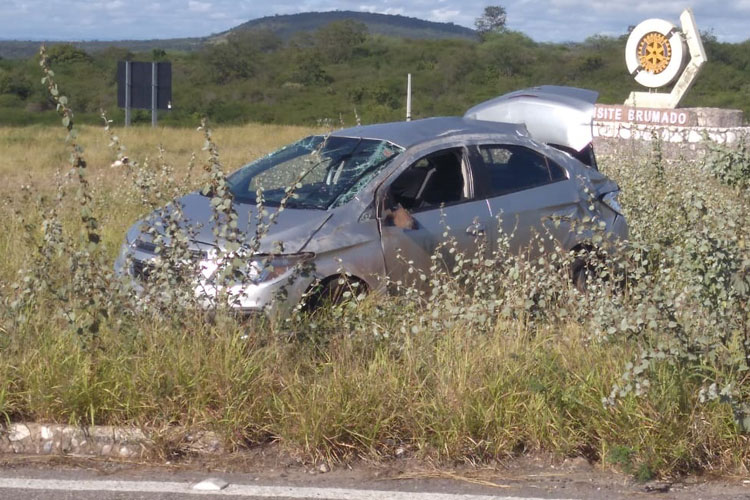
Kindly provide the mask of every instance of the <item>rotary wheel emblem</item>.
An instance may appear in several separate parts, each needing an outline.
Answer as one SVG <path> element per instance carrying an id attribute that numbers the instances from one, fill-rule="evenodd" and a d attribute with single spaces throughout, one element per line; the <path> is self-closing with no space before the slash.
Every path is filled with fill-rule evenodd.
<path id="1" fill-rule="evenodd" d="M 628 37 L 625 52 L 625 58 L 628 71 L 639 84 L 653 89 L 663 87 L 675 81 L 680 75 L 684 75 L 688 47 L 686 41 L 688 37 L 685 31 L 680 32 L 674 24 L 664 20 L 655 18 L 643 21 L 634 28 Z M 684 27 L 689 22 L 681 18 Z M 694 29 L 691 33 L 696 34 Z"/>
<path id="2" fill-rule="evenodd" d="M 658 74 L 664 71 L 669 64 L 672 56 L 672 52 L 670 43 L 667 37 L 661 33 L 657 32 L 650 32 L 643 36 L 638 43 L 637 52 L 639 63 L 643 69 L 653 74 Z"/>

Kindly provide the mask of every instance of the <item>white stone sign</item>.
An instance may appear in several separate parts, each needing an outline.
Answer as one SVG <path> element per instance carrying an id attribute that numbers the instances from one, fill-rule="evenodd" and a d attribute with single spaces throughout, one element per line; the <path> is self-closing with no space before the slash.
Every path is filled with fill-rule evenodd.
<path id="1" fill-rule="evenodd" d="M 597 104 L 595 110 L 594 120 L 598 122 L 621 122 L 637 124 L 645 124 L 667 126 L 691 126 L 696 124 L 696 120 L 688 110 L 655 109 L 649 108 L 639 108 L 611 105 L 603 105 Z"/>
<path id="2" fill-rule="evenodd" d="M 680 16 L 682 31 L 678 30 L 676 26 L 668 21 L 660 19 L 649 19 L 636 26 L 629 36 L 626 47 L 626 62 L 628 69 L 638 83 L 653 89 L 663 87 L 677 80 L 670 93 L 641 92 L 632 92 L 624 104 L 629 106 L 655 108 L 676 108 L 682 98 L 692 84 L 700 69 L 707 59 L 691 9 L 685 9 Z"/>

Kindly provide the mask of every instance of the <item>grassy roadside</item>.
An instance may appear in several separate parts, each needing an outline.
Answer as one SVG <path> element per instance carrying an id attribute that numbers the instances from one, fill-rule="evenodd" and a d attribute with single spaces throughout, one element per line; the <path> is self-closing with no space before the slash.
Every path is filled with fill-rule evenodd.
<path id="1" fill-rule="evenodd" d="M 27 420 L 99 424 L 134 424 L 156 429 L 180 426 L 217 431 L 237 448 L 274 440 L 311 460 L 390 456 L 401 446 L 422 457 L 450 461 L 484 461 L 534 451 L 585 457 L 618 466 L 641 477 L 700 470 L 746 472 L 750 459 L 747 436 L 735 420 L 747 401 L 747 296 L 739 287 L 748 267 L 747 185 L 722 175 L 749 160 L 745 156 L 730 164 L 720 155 L 706 164 L 668 164 L 645 154 L 636 165 L 607 161 L 603 167 L 624 187 L 622 200 L 631 226 L 632 245 L 625 262 L 633 283 L 622 293 L 606 281 L 594 284 L 586 297 L 569 286 L 561 255 L 533 264 L 500 252 L 490 262 L 468 260 L 456 272 L 437 274 L 431 297 L 370 297 L 360 304 L 289 323 L 241 323 L 220 314 L 210 319 L 192 309 L 141 310 L 120 302 L 121 295 L 84 286 L 106 274 L 125 230 L 138 217 L 202 182 L 202 138 L 179 130 L 135 128 L 117 133 L 135 167 L 112 167 L 111 137 L 98 128 L 82 128 L 79 138 L 88 162 L 91 207 L 103 241 L 95 253 L 84 249 L 76 236 L 81 227 L 76 179 L 66 175 L 66 147 L 55 128 L 7 129 L 0 129 L 2 193 L 0 208 L 0 414 L 8 421 Z M 300 128 L 248 126 L 215 131 L 223 163 L 232 167 L 310 132 Z M 97 330 L 87 328 L 96 311 Z M 94 297 L 107 297 L 107 304 L 92 303 Z"/>
<path id="2" fill-rule="evenodd" d="M 289 342 L 261 327 L 246 340 L 235 323 L 201 326 L 182 332 L 156 319 L 151 325 L 139 325 L 137 335 L 115 330 L 103 332 L 95 351 L 85 348 L 76 337 L 31 323 L 4 344 L 0 373 L 3 386 L 0 408 L 12 421 L 81 422 L 140 425 L 158 430 L 176 426 L 217 430 L 233 445 L 241 447 L 275 440 L 310 459 L 344 459 L 360 455 L 372 458 L 392 456 L 402 446 L 419 456 L 454 461 L 484 461 L 538 450 L 613 462 L 645 475 L 709 468 L 732 470 L 747 460 L 746 440 L 735 432 L 731 411 L 725 404 L 700 405 L 697 400 L 698 386 L 688 370 L 665 366 L 653 375 L 652 389 L 645 397 L 627 396 L 615 408 L 605 408 L 600 400 L 619 379 L 631 352 L 622 345 L 593 343 L 578 325 L 533 329 L 502 321 L 492 332 L 476 332 L 466 323 L 432 335 L 397 335 L 386 343 L 335 332 L 324 349 L 309 343 Z"/>

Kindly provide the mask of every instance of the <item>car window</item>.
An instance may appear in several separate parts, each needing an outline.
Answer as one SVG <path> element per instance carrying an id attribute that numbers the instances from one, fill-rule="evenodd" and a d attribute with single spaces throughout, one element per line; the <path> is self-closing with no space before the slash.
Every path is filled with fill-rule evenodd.
<path id="1" fill-rule="evenodd" d="M 419 211 L 457 203 L 468 198 L 467 183 L 465 179 L 466 167 L 463 153 L 461 148 L 453 148 L 432 153 L 412 163 L 404 172 L 403 171 L 389 187 L 387 203 L 391 209 L 399 205 L 410 211 Z"/>
<path id="2" fill-rule="evenodd" d="M 356 196 L 373 177 L 402 152 L 403 148 L 384 141 L 360 138 L 311 136 L 281 149 L 246 166 L 231 175 L 228 180 L 231 192 L 235 200 L 245 203 L 256 203 L 256 194 L 262 190 L 265 205 L 277 206 L 286 198 L 288 208 L 302 208 L 325 209 L 342 205 Z M 295 187 L 293 194 L 288 195 L 288 187 Z"/>
<path id="3" fill-rule="evenodd" d="M 498 196 L 541 186 L 566 179 L 567 175 L 564 169 L 544 156 L 530 149 L 521 146 L 509 145 L 482 145 L 473 153 L 474 161 L 482 164 L 484 177 L 482 184 L 483 194 L 488 197 Z"/>
<path id="4" fill-rule="evenodd" d="M 548 169 L 549 167 L 551 181 L 554 182 L 565 180 L 569 177 L 565 169 L 550 159 L 546 158 Z"/>

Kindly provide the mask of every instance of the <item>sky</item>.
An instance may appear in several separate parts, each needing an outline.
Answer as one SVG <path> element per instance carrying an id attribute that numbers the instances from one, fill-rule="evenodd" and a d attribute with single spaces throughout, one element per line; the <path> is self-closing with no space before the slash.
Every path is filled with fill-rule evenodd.
<path id="1" fill-rule="evenodd" d="M 656 1 L 648 0 L 506 0 L 500 4 L 485 0 L 275 0 L 271 1 L 251 0 L 0 0 L 0 39 L 45 40 L 111 40 L 167 38 L 204 36 L 224 31 L 251 19 L 277 14 L 289 14 L 312 11 L 351 10 L 401 15 L 471 27 L 486 5 L 502 5 L 507 9 L 508 28 L 523 32 L 536 41 L 583 41 L 586 37 L 598 34 L 609 35 L 623 35 L 629 26 L 654 17 L 668 20 L 679 26 L 679 15 L 684 8 L 692 6 L 700 31 L 711 31 L 720 41 L 738 42 L 750 39 L 750 0 L 731 0 L 725 3 L 714 0 L 693 0 L 692 4 L 671 0 Z"/>

